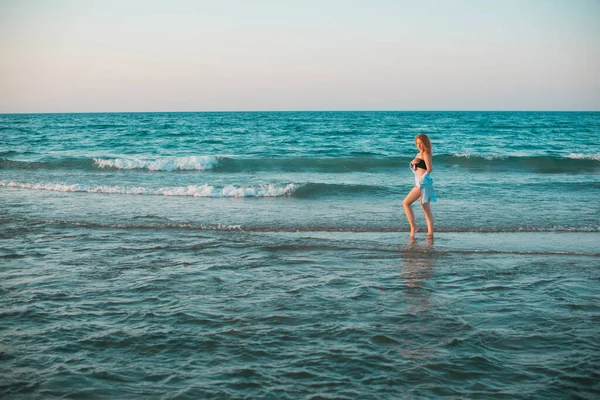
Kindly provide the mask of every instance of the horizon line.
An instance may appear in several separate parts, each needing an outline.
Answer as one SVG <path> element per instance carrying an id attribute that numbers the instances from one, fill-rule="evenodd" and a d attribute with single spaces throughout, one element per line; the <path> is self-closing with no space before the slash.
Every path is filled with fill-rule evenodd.
<path id="1" fill-rule="evenodd" d="M 586 110 L 559 110 L 545 109 L 541 110 L 513 109 L 487 109 L 475 110 L 460 109 L 456 110 L 448 109 L 446 110 L 442 109 L 438 110 L 432 109 L 428 110 L 424 109 L 407 110 L 391 109 L 375 109 L 371 110 L 353 109 L 333 109 L 329 110 L 315 109 L 314 110 L 308 109 L 293 110 L 199 110 L 192 111 L 188 110 L 174 111 L 55 111 L 29 112 L 0 112 L 0 115 L 39 115 L 62 114 L 138 114 L 161 113 L 165 114 L 170 113 L 243 113 L 316 113 L 320 112 L 324 113 L 343 112 L 397 112 L 401 113 L 418 112 L 426 113 L 435 112 L 487 112 L 491 113 L 508 112 L 529 112 L 550 113 L 554 112 L 571 113 L 600 112 L 600 109 L 594 110 L 590 109 Z"/>

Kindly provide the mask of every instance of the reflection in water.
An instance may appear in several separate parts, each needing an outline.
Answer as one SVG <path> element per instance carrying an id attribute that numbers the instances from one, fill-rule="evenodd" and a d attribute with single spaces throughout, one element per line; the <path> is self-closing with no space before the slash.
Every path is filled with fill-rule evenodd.
<path id="1" fill-rule="evenodd" d="M 407 305 L 408 317 L 407 322 L 397 327 L 402 333 L 401 347 L 397 349 L 398 353 L 408 359 L 423 361 L 435 357 L 435 349 L 423 344 L 422 337 L 431 335 L 429 325 L 423 322 L 431 308 L 431 298 L 433 291 L 429 288 L 425 287 L 424 282 L 428 280 L 432 273 L 432 258 L 434 254 L 432 238 L 423 243 L 418 243 L 413 239 L 401 250 L 403 271 L 400 275 L 403 281 L 403 292 Z M 413 317 L 422 316 L 419 318 Z"/>
<path id="2" fill-rule="evenodd" d="M 420 282 L 427 280 L 431 276 L 432 270 L 432 264 L 431 259 L 433 252 L 433 238 L 428 238 L 424 244 L 417 244 L 416 240 L 413 237 L 408 244 L 404 248 L 402 252 L 402 257 L 404 264 L 404 271 L 400 276 L 406 280 L 406 286 L 420 288 Z"/>
<path id="3" fill-rule="evenodd" d="M 427 311 L 430 307 L 431 297 L 431 292 L 429 288 L 424 287 L 423 282 L 429 279 L 432 273 L 433 239 L 428 239 L 423 245 L 417 242 L 412 238 L 402 251 L 403 271 L 400 276 L 404 281 L 404 286 L 406 289 L 404 293 L 409 303 L 413 313 L 417 314 Z"/>

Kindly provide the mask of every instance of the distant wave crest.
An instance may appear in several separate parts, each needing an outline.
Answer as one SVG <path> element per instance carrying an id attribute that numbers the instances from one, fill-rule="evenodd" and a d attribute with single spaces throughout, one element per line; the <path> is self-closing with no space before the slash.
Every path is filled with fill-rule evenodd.
<path id="1" fill-rule="evenodd" d="M 456 153 L 450 156 L 460 159 L 463 158 L 469 159 L 473 158 L 474 159 L 481 159 L 489 161 L 496 160 L 502 160 L 507 158 L 507 156 L 503 155 L 478 155 L 466 153 Z M 444 157 L 449 159 L 449 155 L 441 155 Z"/>
<path id="2" fill-rule="evenodd" d="M 70 157 L 48 158 L 35 161 L 14 160 L 0 157 L 0 169 L 77 169 L 101 171 L 106 170 L 151 171 L 175 172 L 182 171 L 209 171 L 223 173 L 256 172 L 311 172 L 344 173 L 401 169 L 406 168 L 412 158 L 404 156 L 388 157 L 363 156 L 357 157 L 321 157 L 255 158 L 215 155 L 199 155 L 197 156 L 165 157 L 127 157 L 105 158 Z M 454 153 L 456 154 L 434 154 L 433 161 L 436 165 L 483 170 L 523 170 L 540 173 L 554 173 L 592 171 L 600 170 L 600 154 L 585 154 L 573 153 L 561 156 L 540 155 L 536 156 L 519 156 L 484 154 Z"/>
<path id="3" fill-rule="evenodd" d="M 117 158 L 109 159 L 95 158 L 93 159 L 96 166 L 103 169 L 109 168 L 129 170 L 134 169 L 144 169 L 154 171 L 198 170 L 201 171 L 215 168 L 218 164 L 218 158 L 214 156 L 186 156 L 184 157 L 164 157 L 153 159 L 131 158 Z"/>
<path id="4" fill-rule="evenodd" d="M 471 168 L 483 170 L 522 170 L 539 173 L 569 173 L 585 171 L 594 171 L 600 169 L 600 158 L 593 155 L 573 154 L 566 156 L 548 156 L 550 155 L 528 156 L 490 155 L 482 154 L 444 154 L 440 155 L 434 155 L 434 162 L 446 163 L 455 167 Z"/>
<path id="5" fill-rule="evenodd" d="M 576 153 L 572 153 L 567 157 L 573 159 L 578 159 L 591 160 L 600 161 L 600 154 L 584 154 Z"/>

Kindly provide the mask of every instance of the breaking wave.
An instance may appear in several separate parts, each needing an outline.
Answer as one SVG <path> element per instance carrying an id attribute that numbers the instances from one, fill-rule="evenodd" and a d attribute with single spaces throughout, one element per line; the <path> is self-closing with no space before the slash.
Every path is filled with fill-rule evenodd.
<path id="1" fill-rule="evenodd" d="M 165 172 L 188 171 L 207 171 L 227 173 L 269 171 L 286 172 L 317 172 L 340 173 L 385 170 L 406 168 L 413 157 L 378 157 L 374 156 L 346 157 L 245 158 L 235 156 L 201 155 L 197 156 L 167 157 L 146 158 L 142 157 L 92 158 L 78 157 L 54 157 L 33 161 L 28 161 L 0 158 L 0 169 L 71 169 L 102 170 L 161 171 Z M 541 173 L 567 173 L 600 170 L 600 154 L 578 154 L 572 153 L 567 156 L 521 156 L 462 154 L 444 154 L 434 155 L 434 163 L 441 166 L 493 171 L 518 170 Z"/>
<path id="2" fill-rule="evenodd" d="M 24 189 L 58 191 L 63 192 L 79 192 L 113 194 L 130 195 L 153 195 L 176 196 L 209 197 L 274 197 L 293 196 L 299 198 L 317 198 L 325 196 L 345 196 L 383 195 L 395 191 L 395 188 L 383 186 L 352 184 L 305 183 L 263 184 L 255 185 L 227 185 L 220 187 L 206 184 L 156 188 L 139 186 L 135 187 L 127 186 L 96 185 L 55 183 L 38 183 L 7 181 L 0 181 L 0 187 Z"/>
<path id="3" fill-rule="evenodd" d="M 192 185 L 176 187 L 168 187 L 154 188 L 99 185 L 68 184 L 56 183 L 36 183 L 10 182 L 0 181 L 0 187 L 67 192 L 78 192 L 127 195 L 152 195 L 175 196 L 185 196 L 215 198 L 230 197 L 279 197 L 292 195 L 299 186 L 293 183 L 287 184 L 265 184 L 244 186 L 229 185 L 222 187 L 217 187 L 209 185 Z"/>
<path id="4" fill-rule="evenodd" d="M 94 158 L 93 160 L 96 166 L 101 169 L 108 168 L 129 170 L 134 169 L 143 169 L 151 171 L 165 171 L 188 170 L 194 170 L 201 171 L 213 169 L 218 165 L 218 157 L 212 156 L 187 156 L 185 157 L 162 157 L 153 159 L 131 158 L 118 158 L 110 159 Z"/>
<path id="5" fill-rule="evenodd" d="M 600 161 L 600 154 L 586 154 L 576 153 L 572 153 L 567 157 L 573 159 L 578 159 L 591 160 Z"/>
<path id="6" fill-rule="evenodd" d="M 593 171 L 600 170 L 600 158 L 592 155 L 582 155 L 571 154 L 565 157 L 559 156 L 519 156 L 456 154 L 451 155 L 445 154 L 446 155 L 434 156 L 434 162 L 441 162 L 456 167 L 461 167 L 471 169 L 497 171 L 510 170 L 521 170 L 538 173 L 574 173 L 584 171 Z"/>

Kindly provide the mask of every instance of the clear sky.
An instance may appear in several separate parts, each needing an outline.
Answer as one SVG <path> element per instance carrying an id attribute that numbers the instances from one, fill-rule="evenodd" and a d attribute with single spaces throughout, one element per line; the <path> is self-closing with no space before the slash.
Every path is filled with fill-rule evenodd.
<path id="1" fill-rule="evenodd" d="M 288 0 L 163 0 L 0 0 L 0 112 L 190 111 L 251 110 L 600 110 L 600 0 Z"/>

